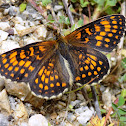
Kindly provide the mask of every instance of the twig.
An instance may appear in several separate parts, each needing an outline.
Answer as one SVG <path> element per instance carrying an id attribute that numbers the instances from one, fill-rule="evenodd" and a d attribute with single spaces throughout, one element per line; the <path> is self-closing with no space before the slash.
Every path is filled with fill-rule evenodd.
<path id="1" fill-rule="evenodd" d="M 91 86 L 91 90 L 93 95 L 94 103 L 94 107 L 95 105 L 96 112 L 99 118 L 102 119 L 101 113 L 100 110 L 98 101 L 96 91 L 94 86 Z"/>
<path id="2" fill-rule="evenodd" d="M 74 22 L 72 14 L 69 7 L 68 8 L 68 4 L 66 0 L 62 0 L 67 14 L 70 20 L 71 25 L 74 25 Z"/>
<path id="3" fill-rule="evenodd" d="M 88 3 L 88 8 L 89 18 L 89 22 L 91 22 L 91 14 L 90 5 Z M 89 0 L 87 0 L 87 1 L 88 1 Z"/>

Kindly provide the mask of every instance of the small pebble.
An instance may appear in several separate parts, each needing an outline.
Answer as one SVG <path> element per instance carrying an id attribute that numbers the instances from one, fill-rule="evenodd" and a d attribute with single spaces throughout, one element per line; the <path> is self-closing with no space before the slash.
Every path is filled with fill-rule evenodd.
<path id="1" fill-rule="evenodd" d="M 6 40 L 9 34 L 10 33 L 8 33 L 4 31 L 0 30 L 0 42 L 3 42 L 1 41 Z"/>
<path id="2" fill-rule="evenodd" d="M 0 53 L 4 53 L 5 52 L 13 49 L 18 48 L 20 47 L 18 43 L 16 41 L 8 40 L 7 41 L 3 41 L 1 46 Z"/>
<path id="3" fill-rule="evenodd" d="M 112 98 L 111 94 L 109 90 L 109 88 L 107 88 L 102 94 L 102 98 L 104 105 L 108 108 L 112 106 Z"/>
<path id="4" fill-rule="evenodd" d="M 0 30 L 6 31 L 7 30 L 10 28 L 9 22 L 0 22 Z"/>
<path id="5" fill-rule="evenodd" d="M 0 77 L 0 91 L 2 91 L 5 85 L 3 84 L 5 84 L 5 80 L 4 79 Z"/>
<path id="6" fill-rule="evenodd" d="M 7 93 L 5 89 L 3 89 L 0 93 L 0 112 L 4 114 L 9 115 L 11 114 L 11 110 L 9 100 Z M 1 126 L 1 125 L 0 124 L 0 126 Z"/>
<path id="7" fill-rule="evenodd" d="M 0 126 L 9 126 L 9 123 L 7 117 L 2 114 L 0 114 Z"/>
<path id="8" fill-rule="evenodd" d="M 89 121 L 91 117 L 92 117 L 94 113 L 94 109 L 92 108 L 89 109 L 86 105 L 86 107 L 83 106 L 81 107 L 80 108 L 75 110 L 75 112 L 77 115 L 77 119 L 80 124 L 84 125 L 88 122 L 86 121 Z"/>
<path id="9" fill-rule="evenodd" d="M 28 126 L 48 126 L 48 122 L 46 118 L 40 114 L 36 114 L 32 116 L 31 116 L 28 122 Z"/>

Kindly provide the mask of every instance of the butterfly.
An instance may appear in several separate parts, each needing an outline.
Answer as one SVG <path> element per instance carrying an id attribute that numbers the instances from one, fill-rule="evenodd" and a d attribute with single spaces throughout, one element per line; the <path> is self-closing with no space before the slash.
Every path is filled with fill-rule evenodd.
<path id="1" fill-rule="evenodd" d="M 17 48 L 10 51 L 4 53 L 0 55 L 0 74 L 6 78 L 16 82 L 23 82 L 30 87 L 31 91 L 36 95 L 43 98 L 48 99 L 59 97 L 65 92 L 68 91 L 69 87 L 77 83 L 83 84 L 90 83 L 88 84 L 95 83 L 99 83 L 109 72 L 110 67 L 108 60 L 105 55 L 99 51 L 110 52 L 115 48 L 119 42 L 121 37 L 123 36 L 125 25 L 125 17 L 121 15 L 117 14 L 103 17 L 99 19 L 81 27 L 77 29 L 68 35 L 64 37 L 59 34 L 57 35 L 57 39 L 52 41 L 45 41 L 33 43 L 25 46 L 21 48 Z"/>

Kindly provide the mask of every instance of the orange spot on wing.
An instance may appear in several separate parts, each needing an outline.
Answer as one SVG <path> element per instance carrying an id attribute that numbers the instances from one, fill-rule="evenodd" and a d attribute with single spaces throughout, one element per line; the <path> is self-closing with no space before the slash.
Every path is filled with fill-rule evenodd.
<path id="1" fill-rule="evenodd" d="M 91 76 L 93 74 L 90 72 L 88 72 L 88 76 Z"/>
<path id="2" fill-rule="evenodd" d="M 117 21 L 112 21 L 113 24 L 117 24 Z"/>
<path id="3" fill-rule="evenodd" d="M 111 33 L 109 33 L 108 36 L 111 37 L 114 35 Z"/>
<path id="4" fill-rule="evenodd" d="M 39 46 L 39 50 L 42 52 L 46 50 L 45 49 L 43 46 Z"/>
<path id="5" fill-rule="evenodd" d="M 17 72 L 19 69 L 19 67 L 15 67 L 14 71 Z"/>
<path id="6" fill-rule="evenodd" d="M 55 64 L 49 63 L 49 66 L 53 67 L 54 65 Z"/>
<path id="7" fill-rule="evenodd" d="M 81 80 L 81 79 L 78 75 L 75 80 L 77 80 L 75 81 Z"/>
<path id="8" fill-rule="evenodd" d="M 102 36 L 105 36 L 106 34 L 106 32 L 102 32 L 104 31 L 100 32 L 101 37 Z"/>
<path id="9" fill-rule="evenodd" d="M 50 75 L 50 71 L 47 71 L 46 74 L 48 77 Z"/>
<path id="10" fill-rule="evenodd" d="M 24 50 L 21 50 L 20 57 L 22 59 L 26 58 L 26 54 L 25 56 L 24 52 L 25 54 Z"/>
<path id="11" fill-rule="evenodd" d="M 54 77 L 52 76 L 50 76 L 50 81 L 54 81 Z"/>
<path id="12" fill-rule="evenodd" d="M 28 67 L 31 63 L 31 61 L 26 61 L 26 64 L 25 62 L 24 67 Z"/>
<path id="13" fill-rule="evenodd" d="M 110 46 L 107 44 L 103 45 L 108 48 Z"/>
<path id="14" fill-rule="evenodd" d="M 10 71 L 14 68 L 11 66 L 7 69 Z"/>
<path id="15" fill-rule="evenodd" d="M 101 41 L 97 41 L 96 46 L 101 46 L 102 42 Z"/>
<path id="16" fill-rule="evenodd" d="M 81 66 L 80 71 L 83 71 L 83 67 L 82 68 Z"/>
<path id="17" fill-rule="evenodd" d="M 13 62 L 13 66 L 17 65 L 18 63 L 17 59 L 16 61 Z"/>
<path id="18" fill-rule="evenodd" d="M 87 65 L 84 67 L 86 71 L 87 69 L 88 71 L 89 67 Z"/>
<path id="19" fill-rule="evenodd" d="M 24 77 L 28 77 L 28 73 L 25 73 Z"/>
<path id="20" fill-rule="evenodd" d="M 45 78 L 45 83 L 48 84 L 49 80 L 48 78 Z"/>
<path id="21" fill-rule="evenodd" d="M 52 83 L 51 82 L 50 87 L 54 87 L 54 84 Z"/>
<path id="22" fill-rule="evenodd" d="M 58 75 L 55 75 L 55 79 L 58 79 Z"/>
<path id="23" fill-rule="evenodd" d="M 45 68 L 45 66 L 43 66 L 38 73 L 39 76 L 41 76 Z"/>
<path id="24" fill-rule="evenodd" d="M 114 29 L 113 28 L 112 32 L 115 33 L 118 31 Z"/>
<path id="25" fill-rule="evenodd" d="M 109 24 L 109 21 L 101 21 L 100 23 L 103 25 L 105 25 Z"/>
<path id="26" fill-rule="evenodd" d="M 101 36 L 96 36 L 95 38 L 98 40 L 102 40 L 104 38 Z"/>
<path id="27" fill-rule="evenodd" d="M 82 74 L 82 78 L 85 78 L 87 76 L 84 74 Z"/>
<path id="28" fill-rule="evenodd" d="M 58 82 L 57 81 L 56 86 L 60 86 L 60 83 Z"/>
<path id="29" fill-rule="evenodd" d="M 82 54 L 80 54 L 79 57 L 80 60 L 82 58 Z"/>
<path id="30" fill-rule="evenodd" d="M 19 63 L 19 66 L 23 66 L 25 62 L 26 61 L 21 60 Z"/>
<path id="31" fill-rule="evenodd" d="M 100 71 L 102 69 L 99 67 L 97 67 L 97 70 Z"/>
<path id="32" fill-rule="evenodd" d="M 31 51 L 30 56 L 33 56 L 34 54 L 34 49 L 35 48 L 31 47 L 28 49 Z"/>
<path id="33" fill-rule="evenodd" d="M 98 75 L 97 71 L 94 71 L 94 75 Z"/>
<path id="34" fill-rule="evenodd" d="M 36 78 L 35 81 L 36 84 L 38 84 L 38 78 Z"/>
<path id="35" fill-rule="evenodd" d="M 25 69 L 21 69 L 20 72 L 22 75 L 25 71 Z"/>
<path id="36" fill-rule="evenodd" d="M 3 66 L 6 68 L 10 65 L 8 63 Z"/>
<path id="37" fill-rule="evenodd" d="M 95 66 L 96 66 L 96 62 L 92 60 L 91 61 L 92 65 Z"/>
<path id="38" fill-rule="evenodd" d="M 101 61 L 99 61 L 99 64 L 102 65 L 104 63 Z"/>
<path id="39" fill-rule="evenodd" d="M 12 73 L 9 75 L 12 77 L 14 77 L 14 74 Z"/>
<path id="40" fill-rule="evenodd" d="M 98 32 L 100 31 L 100 26 L 95 25 L 95 31 Z"/>
<path id="41" fill-rule="evenodd" d="M 114 25 L 113 28 L 117 29 L 119 27 L 116 25 Z"/>
<path id="42" fill-rule="evenodd" d="M 7 61 L 6 57 L 3 61 L 2 59 L 2 61 L 4 65 Z"/>
<path id="43" fill-rule="evenodd" d="M 32 72 L 35 68 L 36 67 L 31 66 L 27 69 L 30 70 Z"/>
<path id="44" fill-rule="evenodd" d="M 41 82 L 39 85 L 39 88 L 43 89 L 43 84 Z"/>
<path id="45" fill-rule="evenodd" d="M 66 87 L 66 83 L 62 83 L 62 87 Z"/>
<path id="46" fill-rule="evenodd" d="M 94 68 L 94 67 L 91 63 L 90 68 L 92 71 Z"/>
<path id="47" fill-rule="evenodd" d="M 107 42 L 110 42 L 110 39 L 109 38 L 105 38 L 106 43 Z"/>
<path id="48" fill-rule="evenodd" d="M 17 55 L 17 51 L 16 51 L 12 53 L 11 53 L 9 57 L 9 59 L 10 59 L 16 56 Z"/>
<path id="49" fill-rule="evenodd" d="M 45 77 L 44 73 L 41 78 L 42 82 L 44 82 Z"/>
<path id="50" fill-rule="evenodd" d="M 46 85 L 44 88 L 44 90 L 48 90 L 48 86 Z"/>
<path id="51" fill-rule="evenodd" d="M 89 28 L 86 28 L 85 30 L 87 34 L 88 32 L 88 36 L 89 35 L 93 34 L 89 31 Z"/>
<path id="52" fill-rule="evenodd" d="M 10 63 L 14 63 L 12 62 L 16 61 L 16 57 L 14 57 L 10 59 Z"/>
<path id="53" fill-rule="evenodd" d="M 80 39 L 81 37 L 81 32 L 79 32 L 76 36 L 77 39 Z"/>

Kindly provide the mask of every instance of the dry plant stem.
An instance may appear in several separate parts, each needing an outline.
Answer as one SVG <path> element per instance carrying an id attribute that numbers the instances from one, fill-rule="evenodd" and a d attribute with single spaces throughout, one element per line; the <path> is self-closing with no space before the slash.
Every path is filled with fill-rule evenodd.
<path id="1" fill-rule="evenodd" d="M 97 114 L 100 119 L 102 119 L 101 112 L 100 110 L 98 101 L 96 91 L 94 86 L 91 86 L 91 89 L 93 96 L 95 109 Z"/>
<path id="2" fill-rule="evenodd" d="M 91 22 L 91 16 L 90 5 L 88 3 L 88 8 L 89 18 L 89 22 Z M 87 0 L 87 1 L 88 1 L 89 0 Z"/>
<path id="3" fill-rule="evenodd" d="M 74 22 L 72 14 L 69 7 L 68 6 L 67 0 L 62 0 L 67 14 L 70 20 L 71 25 L 74 25 Z"/>
<path id="4" fill-rule="evenodd" d="M 110 107 L 105 119 L 104 125 L 102 126 L 106 126 L 106 123 L 109 118 L 112 111 L 112 107 Z"/>
<path id="5" fill-rule="evenodd" d="M 120 64 L 122 58 L 121 57 L 121 49 L 123 49 L 124 35 L 120 40 L 120 42 L 117 47 L 117 52 L 118 56 L 117 57 L 117 64 Z M 125 16 L 126 12 L 125 11 L 126 7 L 125 9 L 126 1 L 124 1 L 121 5 L 121 14 Z M 120 74 L 121 70 L 119 66 L 119 70 L 118 74 Z"/>

